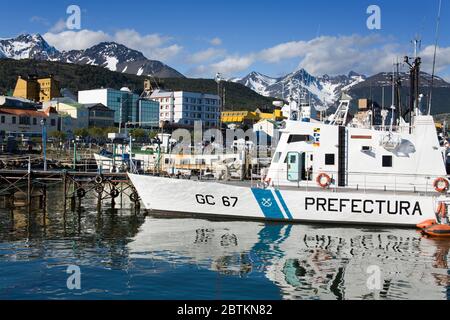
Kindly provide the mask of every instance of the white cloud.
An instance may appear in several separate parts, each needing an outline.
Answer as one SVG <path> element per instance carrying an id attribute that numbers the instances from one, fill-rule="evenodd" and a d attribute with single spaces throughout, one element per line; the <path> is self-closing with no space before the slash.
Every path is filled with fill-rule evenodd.
<path id="1" fill-rule="evenodd" d="M 146 54 L 145 54 L 147 58 L 152 59 L 167 61 L 173 58 L 179 54 L 183 49 L 183 47 L 179 45 L 175 44 L 174 44 L 167 47 L 156 48 Z"/>
<path id="2" fill-rule="evenodd" d="M 113 41 L 124 45 L 132 49 L 140 51 L 149 59 L 168 60 L 179 54 L 184 48 L 177 44 L 169 44 L 172 38 L 163 36 L 156 34 L 149 34 L 143 35 L 132 29 L 119 30 L 115 34 L 111 35 L 102 31 L 93 31 L 85 29 L 78 31 L 48 32 L 43 35 L 47 42 L 60 50 L 80 50 L 85 49 L 104 41 Z"/>
<path id="3" fill-rule="evenodd" d="M 294 41 L 278 44 L 272 47 L 263 49 L 258 52 L 241 55 L 237 55 L 226 57 L 221 61 L 196 70 L 203 70 L 211 75 L 215 72 L 221 72 L 233 77 L 233 72 L 244 71 L 255 63 L 278 64 L 287 60 L 298 59 L 298 68 L 303 68 L 315 75 L 329 74 L 330 75 L 345 74 L 352 70 L 358 72 L 366 74 L 373 74 L 378 72 L 391 70 L 394 59 L 400 59 L 411 51 L 410 46 L 401 47 L 391 38 L 382 38 L 376 35 L 365 36 L 355 35 L 348 36 L 321 36 L 308 41 Z M 438 65 L 441 70 L 450 65 L 450 48 L 440 50 L 438 57 L 440 61 Z M 430 50 L 427 46 L 423 53 L 424 59 L 430 60 Z"/>
<path id="4" fill-rule="evenodd" d="M 209 72 L 215 73 L 220 72 L 227 76 L 247 69 L 255 62 L 253 55 L 249 55 L 247 56 L 241 56 L 243 57 L 235 56 L 230 56 L 219 62 L 214 63 L 210 65 Z"/>
<path id="5" fill-rule="evenodd" d="M 136 31 L 132 29 L 125 29 L 116 32 L 114 37 L 116 41 L 132 48 L 138 47 L 143 48 L 152 49 L 160 46 L 167 42 L 170 38 L 161 36 L 157 34 L 142 35 Z"/>
<path id="6" fill-rule="evenodd" d="M 220 46 L 222 43 L 222 39 L 218 37 L 216 37 L 210 40 L 210 44 L 216 46 Z"/>
<path id="7" fill-rule="evenodd" d="M 287 59 L 300 58 L 299 68 L 304 68 L 310 72 L 317 75 L 328 74 L 340 74 L 355 70 L 362 73 L 371 73 L 377 70 L 384 70 L 391 65 L 393 60 L 399 53 L 397 45 L 390 44 L 383 40 L 378 36 L 366 36 L 353 35 L 349 36 L 339 36 L 335 37 L 327 36 L 323 36 L 315 38 L 309 41 L 294 41 L 280 44 L 273 47 L 262 50 L 258 53 L 259 60 L 269 63 L 278 63 Z"/>
<path id="8" fill-rule="evenodd" d="M 67 26 L 66 21 L 63 19 L 61 19 L 57 21 L 48 32 L 53 33 L 59 33 L 65 30 L 66 30 Z"/>
<path id="9" fill-rule="evenodd" d="M 435 71 L 440 72 L 450 67 L 450 47 L 444 48 L 438 47 L 436 53 L 436 66 Z M 420 56 L 422 57 L 423 66 L 423 70 L 430 73 L 432 72 L 432 65 L 434 56 L 434 52 L 435 48 L 434 45 L 429 45 L 420 52 Z"/>
<path id="10" fill-rule="evenodd" d="M 141 51 L 148 59 L 165 60 L 169 60 L 179 54 L 183 49 L 183 47 L 177 44 L 167 45 L 173 38 L 165 36 L 162 36 L 158 34 L 149 34 L 143 35 L 132 29 L 124 29 L 126 30 L 121 30 L 115 33 L 114 37 L 114 41 L 135 50 Z"/>
<path id="11" fill-rule="evenodd" d="M 106 33 L 102 31 L 81 30 L 79 31 L 65 31 L 58 33 L 54 33 L 48 32 L 43 35 L 44 39 L 50 44 L 55 47 L 59 50 L 69 51 L 70 50 L 82 50 L 90 47 L 101 42 L 108 41 L 112 41 L 112 37 Z"/>
<path id="12" fill-rule="evenodd" d="M 224 49 L 208 48 L 208 49 L 194 53 L 187 58 L 187 61 L 192 64 L 198 64 L 203 63 L 220 58 L 224 56 L 226 52 Z"/>

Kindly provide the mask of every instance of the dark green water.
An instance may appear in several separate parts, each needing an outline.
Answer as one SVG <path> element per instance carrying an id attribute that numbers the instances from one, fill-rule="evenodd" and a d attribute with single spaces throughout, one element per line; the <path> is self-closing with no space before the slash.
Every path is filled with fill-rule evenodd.
<path id="1" fill-rule="evenodd" d="M 68 211 L 65 217 L 61 206 L 61 193 L 57 190 L 51 190 L 46 215 L 40 210 L 35 210 L 29 216 L 26 210 L 18 208 L 14 210 L 0 209 L 0 298 L 5 299 L 411 299 L 447 299 L 450 294 L 449 286 L 448 257 L 450 241 L 425 239 L 414 230 L 359 228 L 347 228 L 307 225 L 268 224 L 251 222 L 227 222 L 177 218 L 164 216 L 144 216 L 144 211 L 135 216 L 130 204 L 124 201 L 122 209 L 105 209 L 98 215 L 94 198 L 87 197 L 80 212 Z M 77 266 L 81 272 L 79 289 L 70 290 L 67 285 L 69 266 Z"/>

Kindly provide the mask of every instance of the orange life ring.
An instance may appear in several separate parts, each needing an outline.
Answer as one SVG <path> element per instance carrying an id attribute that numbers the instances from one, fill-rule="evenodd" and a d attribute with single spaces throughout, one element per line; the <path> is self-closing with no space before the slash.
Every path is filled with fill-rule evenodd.
<path id="1" fill-rule="evenodd" d="M 321 188 L 328 188 L 330 185 L 332 180 L 330 176 L 329 175 L 325 173 L 322 173 L 318 175 L 316 181 Z"/>
<path id="2" fill-rule="evenodd" d="M 446 192 L 449 188 L 449 181 L 446 179 L 442 177 L 440 177 L 435 180 L 433 184 L 434 187 L 437 192 L 442 193 Z"/>

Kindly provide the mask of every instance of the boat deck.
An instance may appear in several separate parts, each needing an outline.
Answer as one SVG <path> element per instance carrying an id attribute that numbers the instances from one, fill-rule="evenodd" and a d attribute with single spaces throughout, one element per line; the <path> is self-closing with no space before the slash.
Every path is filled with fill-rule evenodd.
<path id="1" fill-rule="evenodd" d="M 411 195 L 422 196 L 439 196 L 439 193 L 433 190 L 423 191 L 415 191 L 417 192 L 410 191 L 387 189 L 375 189 L 369 188 L 365 189 L 348 187 L 335 187 L 333 186 L 327 189 L 324 189 L 317 186 L 275 186 L 274 188 L 282 191 L 285 190 L 292 190 L 310 192 L 348 193 L 357 194 L 366 194 L 366 193 L 383 195 L 384 194 L 389 194 L 411 196 Z M 201 180 L 197 180 L 200 182 L 210 183 L 212 182 L 224 185 L 229 185 L 241 187 L 254 188 L 261 187 L 261 183 L 247 180 L 243 181 L 233 181 Z M 449 197 L 450 193 L 447 193 L 446 196 Z"/>

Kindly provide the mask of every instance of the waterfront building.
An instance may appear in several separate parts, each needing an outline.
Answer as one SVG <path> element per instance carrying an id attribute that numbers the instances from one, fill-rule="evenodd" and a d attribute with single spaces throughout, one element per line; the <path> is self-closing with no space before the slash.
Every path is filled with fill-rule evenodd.
<path id="1" fill-rule="evenodd" d="M 38 77 L 34 76 L 24 77 L 19 76 L 13 93 L 14 97 L 22 98 L 41 103 L 52 100 L 53 98 L 60 97 L 60 91 L 59 82 L 55 80 L 53 76 L 43 77 Z"/>
<path id="2" fill-rule="evenodd" d="M 168 123 L 172 125 L 176 125 L 188 127 L 194 126 L 194 121 L 201 121 L 205 128 L 219 127 L 220 118 L 221 102 L 220 97 L 216 95 L 202 93 L 182 91 L 174 91 L 154 90 L 150 96 L 153 99 L 159 102 L 160 106 L 159 115 L 161 125 Z"/>
<path id="3" fill-rule="evenodd" d="M 270 120 L 275 122 L 284 120 L 285 118 L 281 109 L 275 109 L 272 113 L 264 112 L 258 109 L 254 111 L 230 111 L 222 112 L 222 122 L 228 125 L 237 124 L 243 126 L 251 126 L 261 121 L 266 120 Z"/>
<path id="4" fill-rule="evenodd" d="M 93 104 L 88 104 L 84 105 L 88 111 L 88 123 L 89 127 L 95 127 L 106 128 L 114 126 L 114 116 L 115 112 L 101 103 L 97 103 Z"/>
<path id="5" fill-rule="evenodd" d="M 84 105 L 77 102 L 72 99 L 67 97 L 61 98 L 56 98 L 50 101 L 42 103 L 44 108 L 53 107 L 58 113 L 60 117 L 61 125 L 61 130 L 67 132 L 73 133 L 74 130 L 78 128 L 85 128 L 89 126 L 89 113 L 87 109 Z"/>
<path id="6" fill-rule="evenodd" d="M 44 108 L 51 106 L 55 108 L 60 116 L 61 120 L 61 127 L 63 131 L 68 131 L 73 132 L 76 128 L 99 127 L 114 127 L 114 111 L 100 103 L 84 104 L 79 103 L 68 97 L 63 98 L 57 98 L 43 104 Z"/>
<path id="7" fill-rule="evenodd" d="M 60 130 L 60 125 L 59 116 L 56 110 L 51 107 L 44 109 L 38 109 L 38 107 L 30 101 L 9 97 L 0 96 L 0 137 L 15 136 L 41 136 L 42 130 L 41 120 L 45 120 L 48 132 Z"/>
<path id="8" fill-rule="evenodd" d="M 132 92 L 127 88 L 123 88 L 119 90 L 108 88 L 79 91 L 78 96 L 78 102 L 84 104 L 102 104 L 114 111 L 114 123 L 117 125 L 122 124 L 124 127 L 126 123 L 141 123 L 143 127 L 157 127 L 159 124 L 159 103 L 153 100 L 141 98 L 136 94 Z"/>

